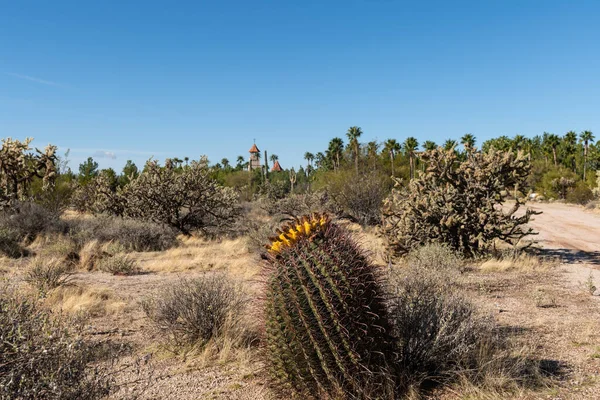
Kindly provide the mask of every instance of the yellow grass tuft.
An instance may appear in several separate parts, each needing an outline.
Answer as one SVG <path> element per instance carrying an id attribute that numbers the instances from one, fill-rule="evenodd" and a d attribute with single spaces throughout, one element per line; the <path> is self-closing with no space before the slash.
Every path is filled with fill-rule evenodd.
<path id="1" fill-rule="evenodd" d="M 69 286 L 58 288 L 50 294 L 46 300 L 46 304 L 54 309 L 69 313 L 85 312 L 95 317 L 102 316 L 119 314 L 125 310 L 127 306 L 126 301 L 116 295 L 114 291 L 108 289 L 102 288 L 83 286 Z"/>
<path id="2" fill-rule="evenodd" d="M 515 257 L 497 258 L 489 259 L 480 265 L 480 270 L 484 272 L 506 272 L 510 271 L 521 272 L 532 272 L 547 271 L 553 269 L 558 265 L 556 261 L 544 259 L 530 254 L 523 253 Z"/>
<path id="3" fill-rule="evenodd" d="M 244 238 L 216 240 L 209 240 L 192 237 L 181 239 L 181 245 L 160 253 L 137 253 L 136 257 L 145 271 L 153 272 L 183 272 L 190 271 L 199 272 L 204 271 L 223 270 L 238 278 L 247 279 L 254 277 L 260 271 L 260 266 L 254 255 L 249 250 Z"/>

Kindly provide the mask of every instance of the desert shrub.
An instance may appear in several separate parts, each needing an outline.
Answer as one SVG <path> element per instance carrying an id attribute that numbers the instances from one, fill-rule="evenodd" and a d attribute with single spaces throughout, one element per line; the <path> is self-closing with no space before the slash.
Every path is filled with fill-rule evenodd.
<path id="1" fill-rule="evenodd" d="M 372 171 L 365 173 L 356 174 L 353 170 L 349 170 L 336 173 L 331 173 L 326 186 L 326 191 L 329 196 L 332 211 L 339 216 L 348 218 L 364 226 L 369 225 L 375 225 L 381 223 L 381 207 L 384 199 L 389 193 L 389 187 L 388 178 L 377 171 Z"/>
<path id="2" fill-rule="evenodd" d="M 482 350 L 490 351 L 494 343 L 494 326 L 490 319 L 479 316 L 473 305 L 457 292 L 445 275 L 433 270 L 410 268 L 396 271 L 391 274 L 390 283 L 391 287 L 390 318 L 394 335 L 398 341 L 398 352 L 400 356 L 396 369 L 406 384 L 418 385 L 427 380 L 439 381 L 452 378 L 461 372 L 475 370 L 481 367 L 479 356 Z"/>
<path id="3" fill-rule="evenodd" d="M 25 253 L 20 244 L 19 235 L 16 231 L 10 228 L 0 227 L 0 254 L 13 258 L 17 258 L 22 256 Z"/>
<path id="4" fill-rule="evenodd" d="M 581 205 L 585 205 L 593 199 L 594 199 L 594 195 L 591 189 L 582 180 L 576 184 L 575 188 L 568 193 L 566 197 L 567 202 Z"/>
<path id="5" fill-rule="evenodd" d="M 405 262 L 409 267 L 421 270 L 431 269 L 445 271 L 460 271 L 463 267 L 463 259 L 447 246 L 442 244 L 433 243 L 412 250 L 408 253 Z"/>
<path id="6" fill-rule="evenodd" d="M 143 172 L 127 186 L 122 194 L 126 201 L 125 215 L 134 218 L 168 225 L 187 235 L 194 231 L 198 231 L 204 234 L 214 235 L 218 234 L 233 223 L 239 215 L 238 196 L 234 189 L 223 187 L 210 177 L 210 171 L 205 160 L 198 162 L 194 161 L 180 172 L 171 166 L 161 167 L 154 161 L 148 162 Z"/>
<path id="7" fill-rule="evenodd" d="M 196 346 L 204 346 L 212 339 L 226 334 L 225 329 L 234 325 L 240 321 L 246 300 L 239 286 L 224 275 L 216 274 L 193 279 L 183 279 L 174 284 L 170 284 L 162 288 L 159 292 L 142 302 L 142 307 L 146 314 L 157 330 L 168 337 L 171 343 L 177 347 Z"/>
<path id="8" fill-rule="evenodd" d="M 73 325 L 72 321 L 61 320 L 39 306 L 38 302 L 20 296 L 11 289 L 0 287 L 0 349 L 0 399 L 100 399 L 109 394 L 113 383 L 112 377 L 104 370 L 94 365 L 96 352 L 93 345 L 83 339 L 77 332 L 66 328 Z"/>
<path id="9" fill-rule="evenodd" d="M 324 212 L 328 210 L 328 196 L 323 192 L 311 192 L 313 193 L 294 194 L 278 199 L 265 199 L 262 204 L 263 209 L 270 215 L 281 215 L 291 217 L 296 217 L 301 215 L 305 215 L 316 212 Z"/>
<path id="10" fill-rule="evenodd" d="M 80 182 L 76 185 L 71 198 L 71 204 L 77 211 L 82 212 L 120 216 L 124 215 L 126 204 L 126 199 L 122 194 L 121 188 L 117 188 L 115 183 L 110 175 L 109 170 L 102 170 L 98 175 L 94 177 L 88 182 Z"/>
<path id="11" fill-rule="evenodd" d="M 384 207 L 382 233 L 387 242 L 389 252 L 394 256 L 401 256 L 413 249 L 429 243 L 443 243 L 464 256 L 469 257 L 488 252 L 497 239 L 516 246 L 525 236 L 533 234 L 533 230 L 524 226 L 536 212 L 529 209 L 521 216 L 515 215 L 522 204 L 517 198 L 513 207 L 504 212 L 502 205 L 511 188 L 524 186 L 529 170 L 529 162 L 524 155 L 510 152 L 499 152 L 492 149 L 487 153 L 470 152 L 464 162 L 459 162 L 456 152 L 439 149 L 422 154 L 422 159 L 427 165 L 426 171 L 410 182 L 407 188 L 397 187 L 386 200 Z"/>
<path id="12" fill-rule="evenodd" d="M 0 218 L 0 225 L 16 232 L 21 240 L 32 241 L 39 235 L 43 233 L 58 233 L 64 231 L 66 227 L 64 223 L 60 220 L 60 214 L 51 211 L 37 204 L 30 202 L 15 202 L 12 207 L 4 211 Z"/>
<path id="13" fill-rule="evenodd" d="M 567 195 L 575 186 L 577 179 L 576 173 L 564 167 L 553 167 L 543 174 L 541 180 L 536 188 L 538 192 L 543 194 L 548 199 L 565 199 Z"/>
<path id="14" fill-rule="evenodd" d="M 35 288 L 41 293 L 44 294 L 51 290 L 66 284 L 70 281 L 74 272 L 73 265 L 68 263 L 63 259 L 56 257 L 51 258 L 43 257 L 36 257 L 30 260 L 29 265 L 26 271 L 24 280 Z"/>
<path id="15" fill-rule="evenodd" d="M 70 220 L 69 224 L 72 237 L 82 246 L 89 241 L 96 240 L 102 243 L 109 242 L 119 242 L 126 250 L 133 251 L 162 251 L 172 247 L 177 243 L 176 236 L 177 232 L 168 226 L 151 222 L 127 219 L 117 217 L 101 216 L 99 217 Z"/>
<path id="16" fill-rule="evenodd" d="M 140 269 L 136 261 L 132 259 L 126 255 L 122 254 L 116 254 L 109 257 L 105 257 L 101 259 L 98 263 L 98 270 L 110 273 L 114 275 L 133 275 L 139 273 Z"/>

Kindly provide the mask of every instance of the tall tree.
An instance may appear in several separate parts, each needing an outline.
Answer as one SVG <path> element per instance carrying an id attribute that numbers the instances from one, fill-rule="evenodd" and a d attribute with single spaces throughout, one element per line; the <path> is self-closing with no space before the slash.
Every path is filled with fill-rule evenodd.
<path id="1" fill-rule="evenodd" d="M 394 139 L 388 139 L 384 144 L 384 153 L 386 153 L 389 155 L 391 164 L 391 170 L 392 176 L 395 176 L 394 167 L 394 163 L 396 154 L 401 150 L 401 147 L 399 143 Z"/>
<path id="2" fill-rule="evenodd" d="M 228 169 L 229 165 L 230 164 L 228 159 L 227 158 L 223 158 L 221 161 L 221 163 L 224 169 Z"/>
<path id="3" fill-rule="evenodd" d="M 272 154 L 270 157 L 270 159 L 273 164 L 274 165 L 277 160 L 278 162 L 278 156 L 276 154 Z"/>
<path id="4" fill-rule="evenodd" d="M 84 185 L 88 183 L 95 177 L 98 175 L 98 163 L 94 161 L 92 157 L 88 157 L 88 159 L 84 162 L 79 165 L 79 179 L 80 183 Z"/>
<path id="5" fill-rule="evenodd" d="M 436 149 L 437 148 L 437 144 L 434 142 L 430 140 L 428 140 L 424 142 L 422 146 L 425 151 L 431 151 Z"/>
<path id="6" fill-rule="evenodd" d="M 456 141 L 451 139 L 447 139 L 444 143 L 443 146 L 444 150 L 448 151 L 451 150 L 455 149 L 456 145 L 457 147 L 457 143 Z"/>
<path id="7" fill-rule="evenodd" d="M 549 134 L 545 133 L 544 136 L 544 140 L 546 147 L 550 148 L 552 152 L 555 168 L 558 164 L 557 157 L 557 149 L 560 143 L 560 139 L 558 135 L 550 133 Z"/>
<path id="8" fill-rule="evenodd" d="M 592 132 L 587 130 L 582 132 L 581 132 L 580 136 L 582 141 L 583 141 L 584 147 L 584 159 L 583 178 L 584 182 L 586 179 L 587 166 L 588 160 L 589 146 L 589 142 L 594 140 L 595 138 Z"/>
<path id="9" fill-rule="evenodd" d="M 355 159 L 355 168 L 357 175 L 358 173 L 359 147 L 358 139 L 363 133 L 361 127 L 354 126 L 349 128 L 346 134 L 350 143 L 349 144 L 353 148 Z"/>
<path id="10" fill-rule="evenodd" d="M 236 160 L 236 168 L 240 170 L 243 169 L 243 165 L 245 161 L 244 157 L 240 155 L 239 155 Z"/>
<path id="11" fill-rule="evenodd" d="M 409 159 L 410 165 L 410 178 L 414 180 L 415 174 L 415 152 L 418 148 L 419 144 L 416 138 L 412 137 L 408 137 L 404 143 L 404 150 L 406 154 Z"/>
<path id="12" fill-rule="evenodd" d="M 461 142 L 463 145 L 466 151 L 468 151 L 472 150 L 475 146 L 476 141 L 476 137 L 472 134 L 468 133 L 461 138 Z"/>
<path id="13" fill-rule="evenodd" d="M 564 136 L 562 142 L 563 158 L 563 162 L 566 167 L 572 169 L 576 174 L 577 170 L 575 155 L 576 157 L 577 139 L 577 133 L 573 131 L 568 131 Z"/>
<path id="14" fill-rule="evenodd" d="M 307 168 L 306 172 L 308 177 L 312 168 L 312 161 L 313 161 L 315 157 L 313 153 L 309 152 L 305 152 L 304 157 L 304 158 L 307 162 Z"/>
<path id="15" fill-rule="evenodd" d="M 328 149 L 326 153 L 328 158 L 329 158 L 331 163 L 333 164 L 334 170 L 338 170 L 340 167 L 340 159 L 343 151 L 344 145 L 343 140 L 338 137 L 334 137 L 329 143 Z"/>

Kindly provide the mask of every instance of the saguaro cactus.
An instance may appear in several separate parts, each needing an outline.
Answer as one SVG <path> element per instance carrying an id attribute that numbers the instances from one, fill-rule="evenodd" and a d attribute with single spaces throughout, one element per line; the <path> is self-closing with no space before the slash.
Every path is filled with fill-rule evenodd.
<path id="1" fill-rule="evenodd" d="M 266 354 L 272 377 L 280 384 L 306 397 L 367 399 L 393 397 L 394 383 L 388 370 L 393 354 L 385 307 L 376 270 L 343 228 L 330 221 L 327 216 L 315 214 L 297 219 L 282 227 L 271 240 L 267 255 L 269 270 L 266 292 Z"/>

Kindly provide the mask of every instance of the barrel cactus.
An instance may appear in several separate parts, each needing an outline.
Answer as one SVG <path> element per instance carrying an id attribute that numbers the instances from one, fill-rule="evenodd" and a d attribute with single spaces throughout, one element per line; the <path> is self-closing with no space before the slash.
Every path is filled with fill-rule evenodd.
<path id="1" fill-rule="evenodd" d="M 265 303 L 266 356 L 271 375 L 278 384 L 304 397 L 345 399 L 379 399 L 392 398 L 395 384 L 389 370 L 394 354 L 381 287 L 376 270 L 345 229 L 334 223 L 327 215 L 315 214 L 299 218 L 283 226 L 268 246 L 267 258 L 268 272 Z"/>

